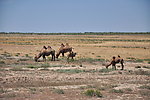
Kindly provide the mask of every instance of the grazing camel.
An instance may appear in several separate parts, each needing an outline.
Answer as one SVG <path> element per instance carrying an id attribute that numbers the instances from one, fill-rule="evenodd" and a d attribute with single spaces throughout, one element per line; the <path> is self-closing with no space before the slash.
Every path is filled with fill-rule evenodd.
<path id="1" fill-rule="evenodd" d="M 58 53 L 57 52 L 56 57 L 57 59 L 62 52 L 62 54 L 63 58 L 64 57 L 64 53 L 70 52 L 71 53 L 73 48 L 69 46 L 69 44 L 67 42 L 65 47 L 64 44 L 61 44 L 61 48 L 60 46 Z"/>
<path id="2" fill-rule="evenodd" d="M 77 53 L 71 52 L 68 54 L 68 59 L 67 57 L 68 61 L 71 56 L 72 60 L 74 56 L 75 57 Z"/>
<path id="3" fill-rule="evenodd" d="M 42 56 L 44 61 L 46 61 L 46 56 L 52 55 L 52 57 L 51 61 L 55 61 L 55 50 L 54 50 L 49 46 L 48 45 L 47 49 L 41 50 L 39 54 L 34 57 L 36 58 L 34 58 L 36 62 L 37 62 L 40 57 Z"/>
<path id="4" fill-rule="evenodd" d="M 113 66 L 116 71 L 116 59 L 115 61 L 116 57 L 114 56 L 113 56 L 111 61 L 110 64 L 109 64 L 106 66 L 107 70 L 109 66 L 112 65 L 112 68 Z"/>
<path id="5" fill-rule="evenodd" d="M 118 54 L 118 58 L 116 60 L 116 57 L 113 57 L 111 63 L 106 66 L 107 70 L 108 68 L 111 64 L 113 68 L 114 67 L 116 71 L 116 66 L 117 63 L 121 63 L 122 69 L 121 70 L 125 69 L 124 68 L 124 63 L 123 65 L 124 61 Z"/>
<path id="6" fill-rule="evenodd" d="M 124 61 L 118 54 L 117 60 L 116 58 L 116 63 L 120 63 L 122 67 L 121 71 L 122 70 L 124 69 L 124 63 L 123 65 Z"/>

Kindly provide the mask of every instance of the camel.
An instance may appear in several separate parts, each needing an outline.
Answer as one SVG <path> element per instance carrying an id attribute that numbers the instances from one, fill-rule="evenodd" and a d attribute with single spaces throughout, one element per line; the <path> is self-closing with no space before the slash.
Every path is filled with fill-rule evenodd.
<path id="1" fill-rule="evenodd" d="M 57 52 L 56 57 L 57 59 L 62 52 L 62 54 L 63 58 L 64 57 L 64 53 L 70 52 L 71 53 L 73 48 L 69 46 L 69 44 L 67 42 L 65 47 L 64 44 L 61 44 L 61 48 L 60 46 L 58 53 Z"/>
<path id="2" fill-rule="evenodd" d="M 47 56 L 51 55 L 52 57 L 51 61 L 55 61 L 55 50 L 54 50 L 49 46 L 48 45 L 47 49 L 45 49 L 41 51 L 40 52 L 38 55 L 35 55 L 35 58 L 34 58 L 36 62 L 37 62 L 40 57 L 42 56 L 44 61 L 46 61 L 46 56 Z"/>
<path id="3" fill-rule="evenodd" d="M 116 60 L 116 57 L 113 57 L 111 63 L 106 66 L 107 70 L 108 68 L 111 64 L 113 68 L 114 67 L 116 71 L 116 66 L 117 63 L 121 63 L 122 69 L 121 70 L 125 69 L 124 68 L 124 63 L 123 65 L 124 61 L 118 54 L 118 58 Z"/>
<path id="4" fill-rule="evenodd" d="M 59 51 L 56 55 L 56 57 L 57 59 L 62 52 L 62 54 L 63 58 L 64 57 L 64 53 L 71 52 L 72 52 L 73 47 L 72 49 L 72 47 L 68 48 L 63 48 L 60 50 Z"/>

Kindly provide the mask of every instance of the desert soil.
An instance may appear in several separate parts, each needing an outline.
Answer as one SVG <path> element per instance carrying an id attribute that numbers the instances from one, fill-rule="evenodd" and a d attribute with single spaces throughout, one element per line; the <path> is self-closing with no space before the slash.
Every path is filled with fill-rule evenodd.
<path id="1" fill-rule="evenodd" d="M 71 35 L 32 35 L 4 34 L 0 34 L 0 99 L 3 100 L 111 100 L 150 100 L 150 63 L 150 35 L 85 35 L 80 35 L 75 36 Z M 44 63 L 42 58 L 37 62 L 34 61 L 34 55 L 39 53 L 39 52 L 43 46 L 51 46 L 57 52 L 59 47 L 61 43 L 69 43 L 71 47 L 74 47 L 73 51 L 78 53 L 74 60 L 69 60 L 65 57 L 60 56 L 56 61 L 50 61 L 51 57 L 47 57 L 47 61 Z M 107 70 L 104 65 L 108 64 L 112 57 L 113 56 L 120 55 L 124 60 L 125 69 L 121 71 L 121 65 L 117 63 L 117 70 L 112 69 L 111 65 Z M 94 90 L 99 91 L 102 95 L 102 97 L 98 97 L 97 95 L 90 96 L 86 94 L 88 90 Z"/>

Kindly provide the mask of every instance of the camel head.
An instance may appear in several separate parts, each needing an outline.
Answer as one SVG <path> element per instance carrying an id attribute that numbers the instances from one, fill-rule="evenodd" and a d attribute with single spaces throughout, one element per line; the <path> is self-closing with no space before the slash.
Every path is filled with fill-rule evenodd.
<path id="1" fill-rule="evenodd" d="M 73 53 L 73 57 L 75 57 L 77 54 L 78 53 Z"/>

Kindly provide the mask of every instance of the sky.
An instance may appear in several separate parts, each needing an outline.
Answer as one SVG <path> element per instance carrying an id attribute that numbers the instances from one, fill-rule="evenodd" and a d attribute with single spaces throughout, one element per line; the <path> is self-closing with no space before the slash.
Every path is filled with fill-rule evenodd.
<path id="1" fill-rule="evenodd" d="M 56 33 L 63 32 L 61 33 L 68 32 L 150 32 L 150 0 L 0 0 L 0 32 L 31 32 Z"/>

